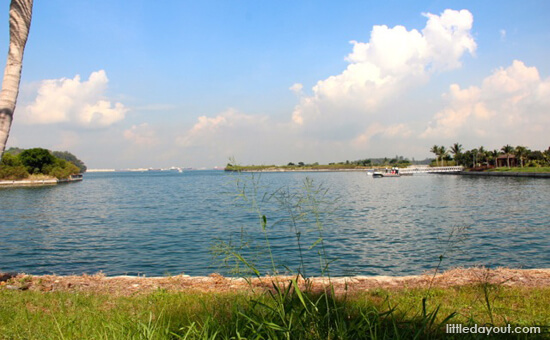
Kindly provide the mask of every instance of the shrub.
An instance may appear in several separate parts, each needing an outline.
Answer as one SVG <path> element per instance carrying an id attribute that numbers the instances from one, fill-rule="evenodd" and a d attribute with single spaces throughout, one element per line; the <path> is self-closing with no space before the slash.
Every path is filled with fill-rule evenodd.
<path id="1" fill-rule="evenodd" d="M 0 179 L 7 180 L 19 180 L 27 178 L 29 174 L 26 169 L 23 165 L 11 166 L 0 164 Z"/>
<path id="2" fill-rule="evenodd" d="M 52 154 L 57 158 L 65 160 L 72 163 L 73 164 L 79 168 L 79 172 L 82 173 L 86 172 L 87 168 L 85 164 L 73 154 L 67 151 L 62 151 L 64 152 L 58 151 L 53 151 Z"/>
<path id="3" fill-rule="evenodd" d="M 4 153 L 4 154 L 0 162 L 0 165 L 3 165 L 11 167 L 23 165 L 20 159 L 16 156 L 9 153 Z"/>
<path id="4" fill-rule="evenodd" d="M 62 179 L 69 178 L 71 175 L 80 173 L 80 169 L 72 163 L 62 159 L 57 158 L 53 164 L 46 165 L 43 169 L 43 173 L 57 178 Z"/>
<path id="5" fill-rule="evenodd" d="M 8 153 L 5 153 L 0 161 L 0 179 L 9 180 L 18 180 L 28 178 L 29 174 L 18 157 Z"/>

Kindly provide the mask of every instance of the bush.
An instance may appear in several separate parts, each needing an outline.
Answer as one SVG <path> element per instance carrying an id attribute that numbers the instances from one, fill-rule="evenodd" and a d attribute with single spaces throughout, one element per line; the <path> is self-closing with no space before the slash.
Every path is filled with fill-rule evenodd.
<path id="1" fill-rule="evenodd" d="M 67 151 L 62 151 L 64 152 L 58 151 L 53 151 L 52 154 L 57 158 L 65 160 L 72 163 L 73 164 L 79 168 L 79 173 L 83 173 L 86 172 L 87 168 L 85 164 L 73 154 Z"/>
<path id="2" fill-rule="evenodd" d="M 1 165 L 12 167 L 19 166 L 23 165 L 21 161 L 18 157 L 13 155 L 9 153 L 5 153 L 2 158 L 0 162 L 0 166 Z"/>
<path id="3" fill-rule="evenodd" d="M 26 169 L 23 165 L 11 166 L 0 164 L 0 179 L 5 180 L 19 180 L 27 178 L 29 174 Z"/>
<path id="4" fill-rule="evenodd" d="M 29 174 L 18 157 L 8 153 L 5 153 L 0 161 L 0 179 L 7 180 L 18 180 L 28 178 Z"/>
<path id="5" fill-rule="evenodd" d="M 43 170 L 43 173 L 57 178 L 62 179 L 69 178 L 71 175 L 80 173 L 80 169 L 72 163 L 62 159 L 57 158 L 53 164 L 46 165 Z"/>

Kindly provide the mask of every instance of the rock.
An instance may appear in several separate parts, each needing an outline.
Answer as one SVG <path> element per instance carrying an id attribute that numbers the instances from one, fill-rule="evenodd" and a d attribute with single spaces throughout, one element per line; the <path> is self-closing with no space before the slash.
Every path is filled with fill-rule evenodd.
<path id="1" fill-rule="evenodd" d="M 17 273 L 0 273 L 0 282 L 5 282 L 12 278 L 17 276 Z"/>
<path id="2" fill-rule="evenodd" d="M 30 284 L 25 284 L 20 286 L 12 285 L 5 285 L 5 288 L 11 290 L 28 290 L 30 286 Z"/>

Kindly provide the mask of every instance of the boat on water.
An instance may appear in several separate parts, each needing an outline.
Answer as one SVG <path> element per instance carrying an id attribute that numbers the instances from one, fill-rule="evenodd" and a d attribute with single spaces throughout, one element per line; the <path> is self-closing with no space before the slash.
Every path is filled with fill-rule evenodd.
<path id="1" fill-rule="evenodd" d="M 393 168 L 389 169 L 387 168 L 383 171 L 375 171 L 372 173 L 372 177 L 374 178 L 391 177 L 400 177 L 399 168 Z"/>

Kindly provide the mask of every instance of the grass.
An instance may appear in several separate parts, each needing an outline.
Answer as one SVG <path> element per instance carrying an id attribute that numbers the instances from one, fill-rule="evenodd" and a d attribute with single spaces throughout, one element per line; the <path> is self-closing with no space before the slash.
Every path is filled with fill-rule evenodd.
<path id="1" fill-rule="evenodd" d="M 438 338 L 444 335 L 444 323 L 481 324 L 532 326 L 550 324 L 550 287 L 540 288 L 495 287 L 491 295 L 495 323 L 491 323 L 484 300 L 482 287 L 477 286 L 425 289 L 374 290 L 346 296 L 329 297 L 330 308 L 326 308 L 323 293 L 311 294 L 297 291 L 293 285 L 263 293 L 177 293 L 161 291 L 152 294 L 129 297 L 116 297 L 100 294 L 88 294 L 61 292 L 49 293 L 0 290 L 0 339 L 127 339 L 232 338 L 351 339 L 366 339 L 413 338 L 416 334 L 421 338 Z M 427 315 L 422 315 L 421 300 L 426 294 L 430 294 Z"/>
<path id="2" fill-rule="evenodd" d="M 513 167 L 509 168 L 505 167 L 498 167 L 500 168 L 491 169 L 487 171 L 506 172 L 524 172 L 543 173 L 550 173 L 550 167 Z"/>

